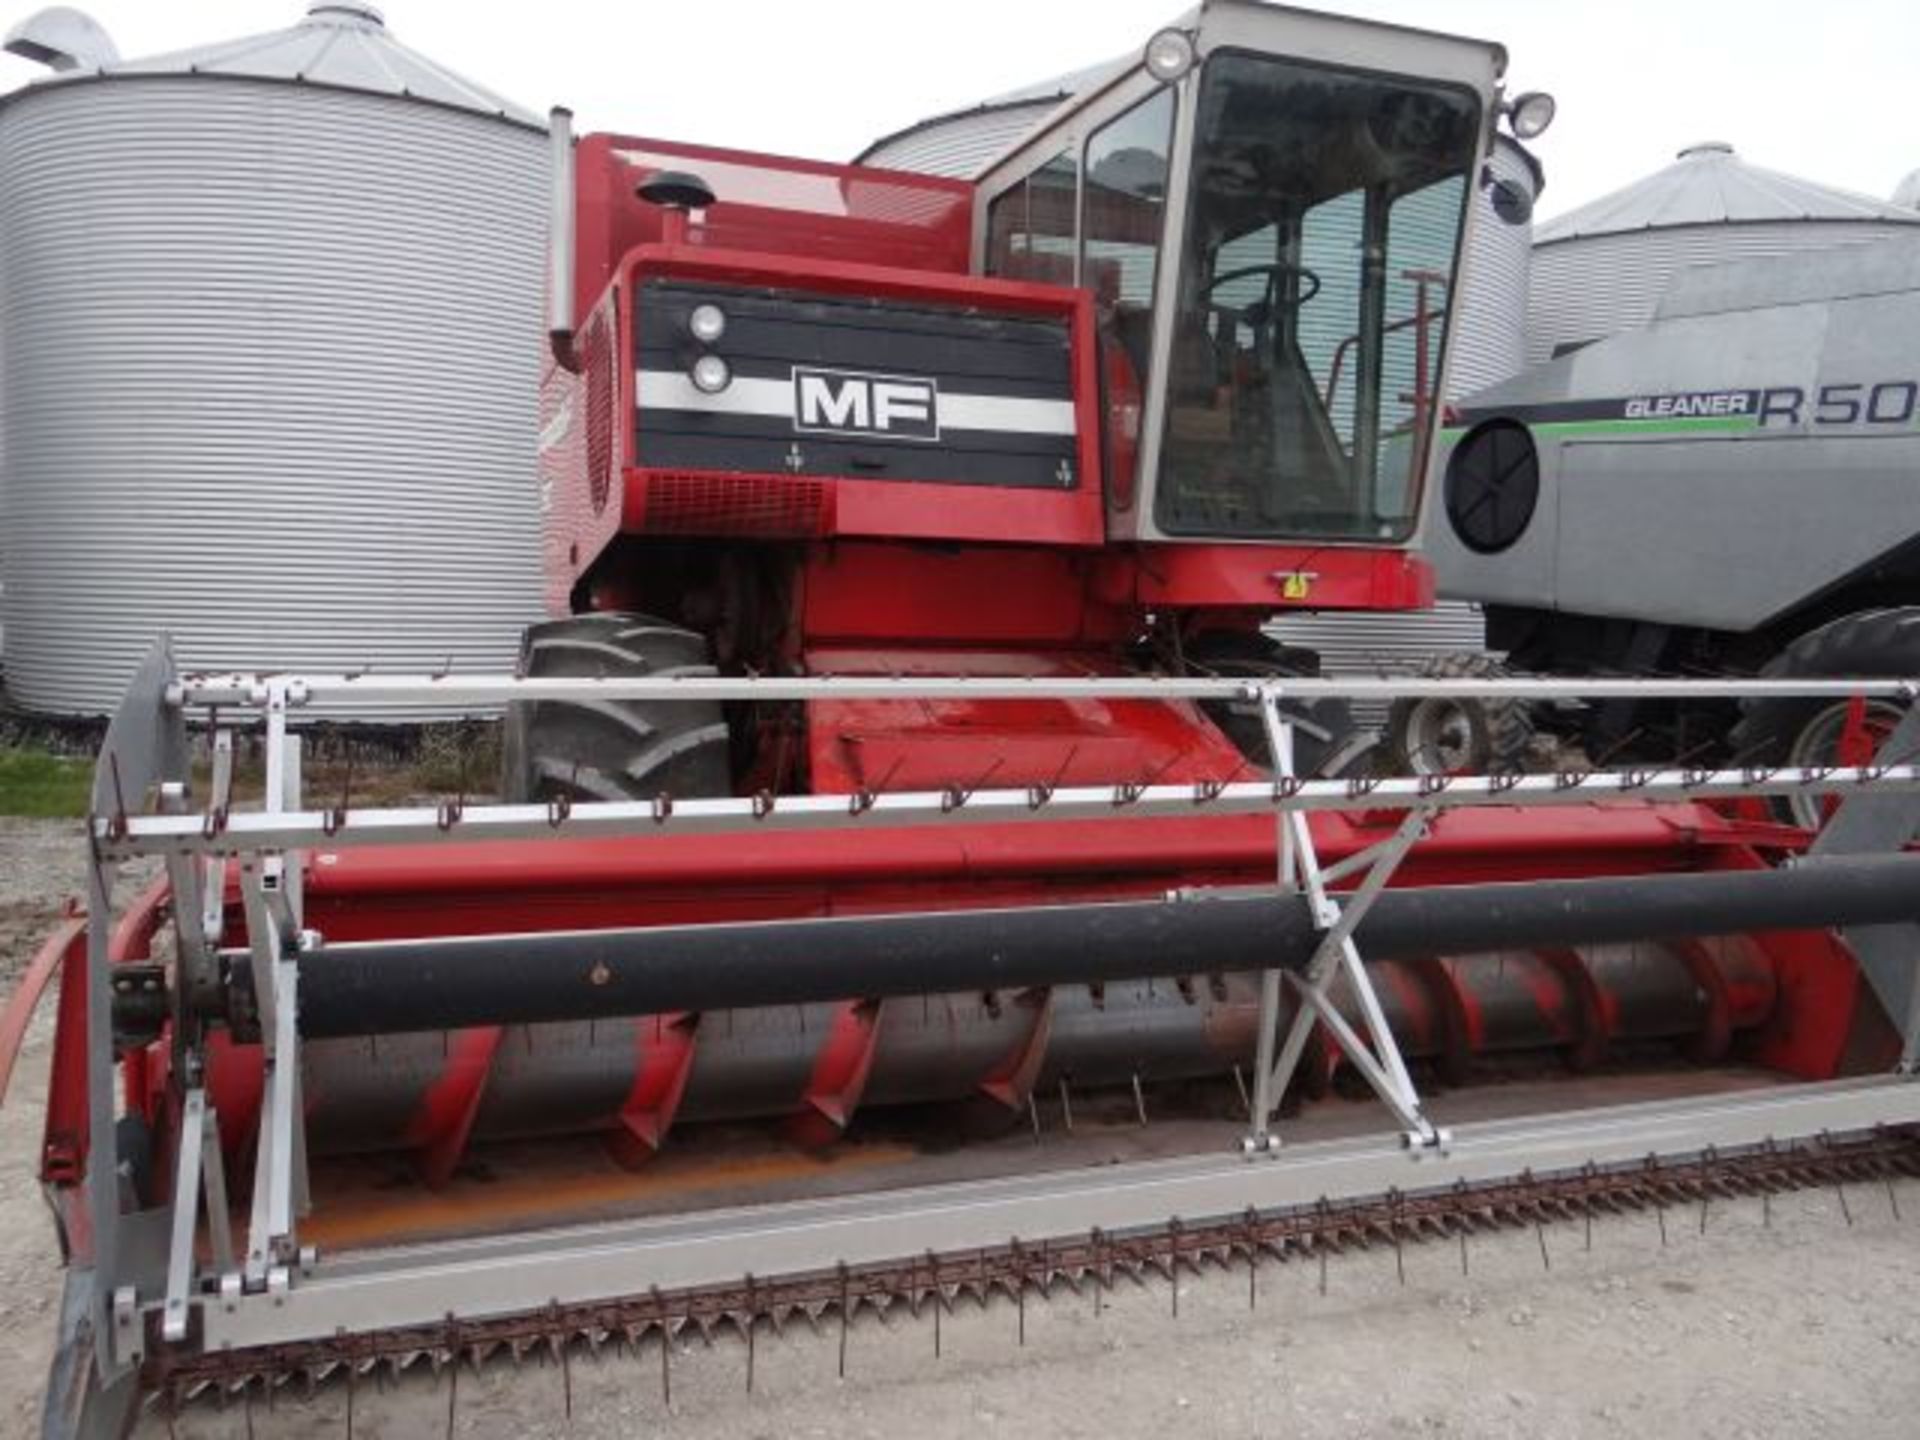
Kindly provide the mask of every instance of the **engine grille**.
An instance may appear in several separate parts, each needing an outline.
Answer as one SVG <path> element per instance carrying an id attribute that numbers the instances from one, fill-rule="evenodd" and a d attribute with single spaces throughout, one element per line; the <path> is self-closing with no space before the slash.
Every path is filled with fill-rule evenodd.
<path id="1" fill-rule="evenodd" d="M 831 519 L 831 492 L 821 481 L 789 477 L 678 471 L 651 471 L 645 476 L 644 500 L 638 528 L 649 533 L 739 535 L 779 538 L 810 538 L 828 533 Z"/>

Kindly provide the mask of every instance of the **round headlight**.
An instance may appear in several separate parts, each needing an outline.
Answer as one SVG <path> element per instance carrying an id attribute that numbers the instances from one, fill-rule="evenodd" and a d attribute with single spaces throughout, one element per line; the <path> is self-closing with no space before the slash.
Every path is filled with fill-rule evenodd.
<path id="1" fill-rule="evenodd" d="M 1185 31 L 1175 28 L 1169 28 L 1156 33 L 1149 41 L 1144 52 L 1144 63 L 1150 74 L 1163 83 L 1171 83 L 1182 77 L 1194 65 L 1195 53 L 1192 37 Z"/>
<path id="2" fill-rule="evenodd" d="M 710 345 L 716 343 L 725 333 L 727 322 L 726 314 L 716 304 L 702 303 L 694 308 L 688 319 L 688 328 L 691 335 L 701 343 Z"/>
<path id="3" fill-rule="evenodd" d="M 1552 96 L 1544 92 L 1526 92 L 1514 98 L 1508 105 L 1509 122 L 1516 137 L 1522 140 L 1531 140 L 1545 132 L 1553 122 L 1556 112 L 1556 102 Z"/>
<path id="4" fill-rule="evenodd" d="M 691 370 L 691 379 L 696 388 L 709 395 L 721 393 L 729 386 L 731 378 L 730 367 L 722 357 L 714 354 L 706 354 L 699 357 L 694 363 Z"/>

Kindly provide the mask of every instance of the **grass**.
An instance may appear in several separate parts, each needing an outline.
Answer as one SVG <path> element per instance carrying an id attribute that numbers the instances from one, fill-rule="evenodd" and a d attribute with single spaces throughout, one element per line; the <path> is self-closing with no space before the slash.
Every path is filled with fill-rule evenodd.
<path id="1" fill-rule="evenodd" d="M 38 750 L 0 747 L 0 815 L 48 818 L 83 817 L 87 812 L 92 776 L 90 762 L 85 759 L 57 757 Z"/>
<path id="2" fill-rule="evenodd" d="M 423 796 L 460 794 L 476 800 L 486 798 L 496 787 L 500 761 L 497 724 L 470 723 L 427 726 L 421 731 L 413 754 L 402 757 L 369 745 L 349 763 L 350 746 L 322 744 L 309 750 L 303 769 L 304 793 L 313 804 L 390 805 L 421 803 Z M 35 746 L 0 744 L 0 817 L 79 818 L 86 816 L 91 792 L 93 763 L 90 758 L 57 756 Z M 264 781 L 258 749 L 244 751 L 236 762 L 234 784 L 235 802 L 245 808 L 257 805 Z M 192 766 L 192 794 L 204 798 L 210 786 L 210 765 L 203 754 Z M 136 797 L 128 796 L 130 809 L 136 805 Z"/>

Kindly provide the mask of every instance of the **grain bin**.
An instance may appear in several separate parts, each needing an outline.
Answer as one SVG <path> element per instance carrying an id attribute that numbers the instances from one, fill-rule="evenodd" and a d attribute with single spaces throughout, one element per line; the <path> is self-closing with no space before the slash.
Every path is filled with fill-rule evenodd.
<path id="1" fill-rule="evenodd" d="M 1537 364 L 1580 345 L 1647 323 L 1671 279 L 1690 266 L 1878 241 L 1907 234 L 1920 243 L 1920 212 L 1746 163 L 1726 142 L 1710 141 L 1681 149 L 1674 163 L 1641 180 L 1537 227 L 1529 298 L 1527 362 Z"/>
<path id="2" fill-rule="evenodd" d="M 1517 374 L 1526 364 L 1526 313 L 1533 242 L 1532 221 L 1511 225 L 1488 213 L 1474 229 L 1463 263 L 1465 281 L 1450 358 L 1449 399 L 1456 399 Z M 1545 188 L 1545 175 L 1539 161 L 1521 144 L 1503 132 L 1497 134 L 1488 167 L 1494 180 L 1519 187 L 1531 206 Z M 1491 206 L 1484 192 L 1480 204 Z"/>
<path id="3" fill-rule="evenodd" d="M 535 398 L 540 350 L 547 154 L 543 123 L 398 43 L 370 5 L 320 2 L 291 29 L 158 57 L 68 70 L 0 98 L 0 465 L 4 472 L 6 682 L 15 702 L 37 711 L 85 714 L 109 709 L 155 634 L 171 630 L 184 663 L 312 668 L 506 668 L 539 602 Z"/>
<path id="4" fill-rule="evenodd" d="M 1138 63 L 1134 56 L 1035 83 L 973 105 L 927 118 L 872 141 L 853 161 L 857 164 L 967 179 L 978 176 L 1048 115 L 1076 95 L 1098 87 Z"/>

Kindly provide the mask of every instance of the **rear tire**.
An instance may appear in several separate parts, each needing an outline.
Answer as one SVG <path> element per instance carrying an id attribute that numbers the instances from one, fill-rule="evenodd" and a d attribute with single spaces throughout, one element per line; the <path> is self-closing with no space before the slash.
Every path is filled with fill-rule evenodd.
<path id="1" fill-rule="evenodd" d="M 1858 612 L 1798 637 L 1760 671 L 1763 678 L 1814 677 L 1909 677 L 1920 674 L 1920 608 L 1900 608 Z M 1735 756 L 1748 765 L 1816 766 L 1834 763 L 1851 702 L 1816 698 L 1783 698 L 1747 701 L 1728 741 Z M 1807 828 L 1818 828 L 1825 814 L 1820 799 L 1805 797 L 1782 798 L 1771 803 L 1783 818 Z M 1906 707 L 1887 700 L 1868 700 L 1865 724 L 1879 740 L 1904 718 Z"/>
<path id="2" fill-rule="evenodd" d="M 1432 775 L 1454 773 L 1492 773 L 1525 768 L 1536 729 L 1530 704 L 1518 700 L 1401 698 L 1390 706 L 1381 752 L 1387 773 L 1395 775 Z M 1504 679 L 1512 672 L 1491 656 L 1474 652 L 1461 652 L 1433 658 L 1415 673 L 1425 679 Z"/>
<path id="3" fill-rule="evenodd" d="M 547 701 L 510 704 L 502 729 L 502 795 L 510 802 L 524 803 L 565 798 L 592 801 L 652 800 L 660 795 L 711 796 L 730 793 L 729 737 L 718 701 Z M 531 677 L 629 677 L 715 674 L 707 644 L 698 634 L 644 615 L 603 612 L 532 626 L 523 636 L 519 673 Z"/>

